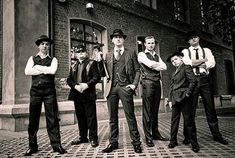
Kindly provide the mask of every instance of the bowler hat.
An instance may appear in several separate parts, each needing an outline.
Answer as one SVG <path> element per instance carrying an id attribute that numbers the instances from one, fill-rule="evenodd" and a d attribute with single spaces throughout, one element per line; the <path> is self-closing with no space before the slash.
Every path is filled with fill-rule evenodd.
<path id="1" fill-rule="evenodd" d="M 169 62 L 171 62 L 171 58 L 175 56 L 179 56 L 183 57 L 185 55 L 181 52 L 175 52 L 169 56 L 166 61 Z"/>
<path id="2" fill-rule="evenodd" d="M 120 36 L 124 38 L 124 39 L 128 36 L 126 35 L 125 35 L 121 29 L 115 29 L 111 35 L 110 36 L 111 40 L 114 36 Z"/>
<path id="3" fill-rule="evenodd" d="M 76 53 L 85 52 L 86 52 L 86 47 L 84 45 L 80 45 L 76 47 L 75 50 Z"/>
<path id="4" fill-rule="evenodd" d="M 36 45 L 39 46 L 41 42 L 45 41 L 48 42 L 52 43 L 52 40 L 46 35 L 41 35 L 35 42 Z"/>
<path id="5" fill-rule="evenodd" d="M 191 31 L 187 32 L 186 39 L 187 40 L 188 40 L 194 37 L 200 37 L 200 34 L 196 31 L 192 30 L 194 31 Z"/>

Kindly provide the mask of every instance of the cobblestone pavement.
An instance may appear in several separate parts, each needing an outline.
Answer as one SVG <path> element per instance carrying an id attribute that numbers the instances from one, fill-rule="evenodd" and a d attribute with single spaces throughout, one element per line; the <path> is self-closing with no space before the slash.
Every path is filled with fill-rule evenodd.
<path id="1" fill-rule="evenodd" d="M 85 158 L 125 158 L 129 157 L 138 158 L 157 158 L 155 157 L 164 158 L 172 158 L 195 157 L 210 158 L 208 157 L 229 158 L 235 158 L 235 117 L 220 117 L 219 120 L 220 129 L 224 137 L 226 137 L 229 141 L 229 145 L 222 145 L 214 141 L 213 140 L 208 127 L 205 117 L 201 116 L 202 117 L 197 117 L 198 140 L 201 148 L 200 152 L 194 153 L 191 149 L 190 145 L 188 146 L 182 144 L 183 137 L 182 134 L 182 123 L 181 121 L 178 136 L 178 141 L 179 145 L 173 149 L 168 149 L 167 145 L 169 144 L 169 141 L 154 141 L 156 147 L 147 147 L 144 141 L 144 137 L 142 125 L 142 117 L 137 117 L 138 125 L 142 143 L 143 153 L 139 154 L 135 153 L 132 146 L 130 142 L 130 138 L 127 124 L 125 119 L 120 119 L 119 124 L 120 129 L 119 138 L 119 149 L 107 154 L 100 151 L 105 148 L 108 143 L 108 139 L 109 131 L 108 121 L 100 121 L 98 125 L 99 146 L 96 148 L 92 148 L 90 144 L 86 143 L 79 145 L 71 146 L 70 142 L 78 138 L 78 130 L 76 125 L 68 126 L 61 127 L 62 145 L 68 152 L 67 154 L 61 155 L 57 153 L 53 152 L 49 142 L 48 136 L 45 129 L 40 129 L 38 134 L 39 152 L 30 157 L 37 158 L 41 157 L 50 158 L 72 157 Z M 17 132 L 15 132 L 15 138 L 0 141 L 0 158 L 22 157 L 28 145 L 27 132 L 24 132 L 24 134 L 19 134 L 17 137 Z M 163 136 L 169 137 L 170 127 L 170 114 L 161 114 L 159 121 L 159 129 Z M 3 138 L 4 136 L 0 130 L 0 134 Z"/>

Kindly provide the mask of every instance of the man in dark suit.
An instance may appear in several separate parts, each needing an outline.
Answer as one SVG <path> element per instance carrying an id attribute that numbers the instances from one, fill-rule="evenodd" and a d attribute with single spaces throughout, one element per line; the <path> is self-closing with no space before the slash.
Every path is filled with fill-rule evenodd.
<path id="1" fill-rule="evenodd" d="M 118 147 L 118 137 L 119 133 L 118 120 L 118 110 L 119 100 L 122 100 L 123 107 L 126 117 L 129 128 L 130 135 L 132 140 L 132 144 L 136 153 L 142 153 L 140 138 L 140 134 L 139 134 L 136 120 L 134 110 L 134 106 L 133 97 L 134 93 L 139 81 L 140 75 L 140 70 L 136 54 L 124 48 L 124 43 L 126 36 L 120 29 L 116 29 L 110 36 L 114 45 L 114 50 L 106 54 L 106 66 L 109 78 L 105 84 L 104 95 L 107 99 L 108 108 L 110 116 L 109 121 L 110 119 L 110 136 L 109 140 L 110 142 L 108 146 L 102 151 L 107 153 L 119 148 Z M 103 76 L 108 75 L 103 73 Z"/>
<path id="2" fill-rule="evenodd" d="M 192 135 L 193 121 L 191 117 L 192 113 L 192 94 L 197 82 L 191 66 L 189 65 L 185 65 L 182 60 L 183 54 L 184 53 L 179 52 L 175 52 L 167 58 L 167 62 L 171 62 L 174 67 L 175 65 L 176 69 L 177 70 L 173 73 L 170 86 L 169 95 L 169 104 L 172 109 L 171 128 L 171 136 L 170 143 L 168 146 L 169 148 L 173 148 L 178 145 L 177 140 L 177 136 L 179 125 L 181 112 L 182 112 L 186 129 L 186 134 L 190 141 L 192 146 L 192 150 L 195 152 L 199 152 L 199 146 L 196 137 L 192 137 Z"/>
<path id="3" fill-rule="evenodd" d="M 79 131 L 80 137 L 79 139 L 71 142 L 71 145 L 77 145 L 79 144 L 88 142 L 87 136 L 89 130 L 89 139 L 92 147 L 97 147 L 98 145 L 97 124 L 96 101 L 96 92 L 95 85 L 99 82 L 101 77 L 100 77 L 97 65 L 97 62 L 88 58 L 88 55 L 84 46 L 80 46 L 75 52 L 75 56 L 78 60 L 71 66 L 70 73 L 67 79 L 67 82 L 71 89 L 69 96 L 69 100 L 73 100 L 74 102 L 75 110 L 78 122 Z"/>

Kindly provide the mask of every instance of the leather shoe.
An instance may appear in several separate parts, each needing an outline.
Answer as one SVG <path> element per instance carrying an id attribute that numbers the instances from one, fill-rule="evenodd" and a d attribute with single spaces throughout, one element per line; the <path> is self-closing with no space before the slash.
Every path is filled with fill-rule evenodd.
<path id="1" fill-rule="evenodd" d="M 71 145 L 78 145 L 82 143 L 88 143 L 88 139 L 77 139 L 79 140 L 75 140 L 71 142 Z"/>
<path id="2" fill-rule="evenodd" d="M 168 138 L 167 138 L 160 136 L 153 136 L 153 138 L 154 140 L 167 141 L 170 139 Z"/>
<path id="3" fill-rule="evenodd" d="M 186 139 L 184 139 L 183 142 L 184 145 L 186 145 L 190 144 L 190 140 Z"/>
<path id="4" fill-rule="evenodd" d="M 90 142 L 92 147 L 97 147 L 99 145 L 97 140 L 91 140 Z"/>
<path id="5" fill-rule="evenodd" d="M 168 146 L 168 148 L 173 148 L 177 146 L 179 144 L 177 143 L 170 143 Z"/>
<path id="6" fill-rule="evenodd" d="M 215 137 L 214 140 L 224 145 L 228 145 L 228 141 L 226 140 L 222 137 L 217 137 L 219 138 Z"/>
<path id="7" fill-rule="evenodd" d="M 192 151 L 196 153 L 199 152 L 200 148 L 198 143 L 193 143 L 192 146 Z"/>
<path id="8" fill-rule="evenodd" d="M 135 152 L 138 153 L 142 153 L 142 149 L 140 145 L 133 145 L 134 149 Z"/>
<path id="9" fill-rule="evenodd" d="M 146 143 L 148 147 L 154 147 L 154 144 L 152 140 L 146 140 Z"/>
<path id="10" fill-rule="evenodd" d="M 61 146 L 57 147 L 54 147 L 53 150 L 55 152 L 59 152 L 57 153 L 64 154 L 68 152 Z"/>
<path id="11" fill-rule="evenodd" d="M 24 154 L 24 156 L 30 156 L 34 153 L 37 153 L 38 151 L 38 149 L 36 148 L 29 148 Z"/>
<path id="12" fill-rule="evenodd" d="M 106 148 L 101 151 L 104 153 L 109 153 L 113 151 L 114 150 L 118 149 L 118 144 L 109 144 Z"/>

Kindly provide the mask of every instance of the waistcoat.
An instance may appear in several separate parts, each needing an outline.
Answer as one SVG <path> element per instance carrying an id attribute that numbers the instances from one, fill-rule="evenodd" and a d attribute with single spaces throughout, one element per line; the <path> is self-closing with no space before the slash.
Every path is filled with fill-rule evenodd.
<path id="1" fill-rule="evenodd" d="M 33 75 L 32 78 L 32 87 L 53 87 L 55 86 L 54 81 L 55 75 L 47 74 L 41 74 L 39 75 Z M 34 65 L 50 66 L 53 58 L 47 57 L 43 59 L 41 59 L 41 57 L 37 55 L 33 57 Z"/>
<path id="2" fill-rule="evenodd" d="M 141 64 L 141 73 L 142 73 L 141 77 L 142 79 L 146 79 L 154 81 L 159 81 L 161 79 L 160 72 L 161 71 L 154 70 L 145 65 L 141 63 L 140 66 Z M 150 53 L 146 53 L 147 58 L 151 60 L 153 60 L 157 62 L 159 62 L 159 58 L 156 54 L 154 58 Z"/>

